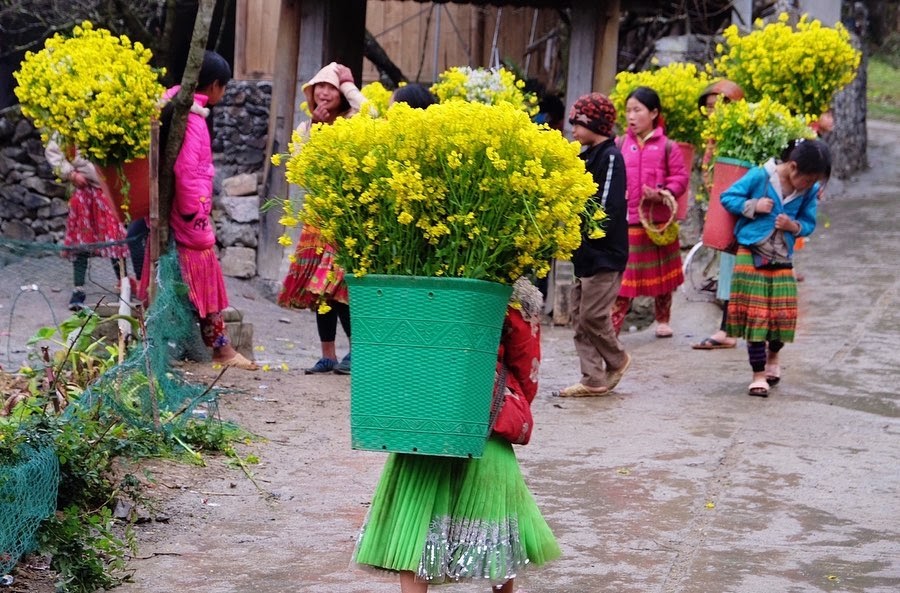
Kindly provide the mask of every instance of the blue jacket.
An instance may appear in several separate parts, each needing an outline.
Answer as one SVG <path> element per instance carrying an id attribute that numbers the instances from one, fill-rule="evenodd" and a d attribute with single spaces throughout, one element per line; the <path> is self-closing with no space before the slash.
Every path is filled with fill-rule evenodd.
<path id="1" fill-rule="evenodd" d="M 722 193 L 720 199 L 724 208 L 738 217 L 735 227 L 735 235 L 740 245 L 749 246 L 756 244 L 768 238 L 775 230 L 775 219 L 781 213 L 785 213 L 800 224 L 801 229 L 798 235 L 788 232 L 784 233 L 789 255 L 793 254 L 794 243 L 797 236 L 809 236 L 814 230 L 816 225 L 817 197 L 820 188 L 818 182 L 804 193 L 794 197 L 785 203 L 781 197 L 769 181 L 770 174 L 765 165 L 751 169 L 740 179 Z M 774 206 L 770 214 L 756 213 L 750 219 L 743 214 L 746 200 L 769 196 L 774 202 Z"/>

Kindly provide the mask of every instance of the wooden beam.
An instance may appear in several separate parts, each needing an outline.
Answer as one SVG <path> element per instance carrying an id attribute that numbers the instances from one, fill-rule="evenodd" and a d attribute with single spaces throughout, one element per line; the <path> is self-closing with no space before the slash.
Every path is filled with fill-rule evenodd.
<path id="1" fill-rule="evenodd" d="M 573 104 L 577 98 L 593 91 L 593 61 L 596 53 L 597 35 L 597 29 L 600 22 L 601 12 L 599 3 L 591 0 L 576 0 L 572 2 L 571 15 L 571 32 L 569 45 L 568 64 L 566 83 L 566 104 L 567 108 Z M 571 129 L 567 119 L 564 125 L 567 136 L 571 135 Z"/>
<path id="2" fill-rule="evenodd" d="M 620 0 L 609 0 L 602 5 L 596 32 L 598 38 L 595 43 L 593 79 L 593 89 L 608 95 L 614 87 L 617 67 L 620 14 Z"/>
<path id="3" fill-rule="evenodd" d="M 278 39 L 272 86 L 272 95 L 268 128 L 267 155 L 287 152 L 292 132 L 295 127 L 296 113 L 298 105 L 296 81 L 300 40 L 300 23 L 301 17 L 300 0 L 281 0 L 277 34 Z M 276 241 L 284 229 L 278 222 L 282 213 L 278 207 L 261 212 L 260 217 L 257 263 L 258 276 L 266 283 L 276 283 L 281 281 L 281 264 L 285 249 Z M 274 168 L 267 159 L 265 163 L 261 199 L 262 204 L 274 197 L 287 197 L 288 185 L 284 175 L 284 167 Z"/>

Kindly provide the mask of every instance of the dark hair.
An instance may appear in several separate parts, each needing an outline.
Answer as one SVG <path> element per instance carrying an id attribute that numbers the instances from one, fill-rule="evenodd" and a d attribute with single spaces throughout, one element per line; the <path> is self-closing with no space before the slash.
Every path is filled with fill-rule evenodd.
<path id="1" fill-rule="evenodd" d="M 822 175 L 826 180 L 830 178 L 832 165 L 831 153 L 827 144 L 820 140 L 795 139 L 790 141 L 781 155 L 782 162 L 794 162 L 797 168 L 797 172 L 804 175 Z"/>
<path id="2" fill-rule="evenodd" d="M 225 58 L 216 52 L 210 50 L 206 50 L 198 76 L 197 89 L 205 89 L 210 86 L 213 82 L 219 82 L 223 87 L 232 79 L 232 70 Z"/>
<path id="3" fill-rule="evenodd" d="M 626 100 L 634 98 L 643 105 L 650 111 L 657 110 L 658 114 L 653 121 L 654 128 L 658 125 L 659 115 L 662 114 L 661 102 L 659 96 L 656 91 L 648 87 L 642 86 L 634 89 L 627 95 Z"/>
<path id="4" fill-rule="evenodd" d="M 565 118 L 565 106 L 562 100 L 556 95 L 549 94 L 544 96 L 539 102 L 539 109 L 540 113 L 546 113 L 548 117 L 549 123 L 559 122 Z"/>
<path id="5" fill-rule="evenodd" d="M 416 83 L 411 83 L 403 86 L 394 91 L 393 98 L 394 102 L 400 102 L 405 103 L 414 108 L 426 108 L 430 105 L 437 103 L 437 100 L 426 86 Z"/>

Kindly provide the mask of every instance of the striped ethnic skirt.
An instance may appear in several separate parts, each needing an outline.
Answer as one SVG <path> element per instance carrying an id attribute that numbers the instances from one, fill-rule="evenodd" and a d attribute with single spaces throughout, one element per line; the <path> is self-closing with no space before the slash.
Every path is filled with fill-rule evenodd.
<path id="1" fill-rule="evenodd" d="M 348 287 L 344 281 L 344 270 L 334 262 L 335 248 L 324 240 L 319 230 L 309 225 L 304 225 L 288 273 L 283 282 L 283 287 L 278 297 L 278 304 L 285 307 L 300 309 L 315 309 L 322 300 L 348 303 Z"/>
<path id="2" fill-rule="evenodd" d="M 793 341 L 795 332 L 797 317 L 797 289 L 793 269 L 788 268 L 772 269 L 755 267 L 751 251 L 747 247 L 741 246 L 737 253 L 731 285 L 731 292 L 726 325 L 727 334 L 732 337 L 745 339 L 749 342 L 779 341 L 787 343 Z"/>
<path id="3" fill-rule="evenodd" d="M 661 246 L 654 244 L 641 225 L 630 225 L 628 229 L 629 249 L 628 263 L 624 274 L 619 296 L 630 298 L 641 296 L 656 297 L 674 292 L 684 281 L 680 251 L 680 244 L 677 239 L 669 245 Z"/>
<path id="4" fill-rule="evenodd" d="M 73 249 L 63 251 L 61 255 L 71 258 L 80 255 L 96 256 L 112 258 L 126 258 L 129 252 L 125 242 L 126 232 L 116 213 L 112 204 L 99 188 L 89 186 L 74 190 L 69 200 L 69 208 L 64 239 L 64 245 Z"/>
<path id="5" fill-rule="evenodd" d="M 182 279 L 188 288 L 189 301 L 195 306 L 200 318 L 205 318 L 211 313 L 218 313 L 227 308 L 229 303 L 224 279 L 219 261 L 214 248 L 198 250 L 181 245 L 177 245 L 178 258 Z"/>
<path id="6" fill-rule="evenodd" d="M 561 551 L 525 483 L 511 443 L 494 435 L 487 442 L 482 458 L 471 459 L 391 453 L 387 460 L 356 546 L 354 561 L 360 566 L 391 571 L 409 571 L 415 573 L 418 579 L 433 584 L 463 580 L 480 580 L 496 586 L 516 577 L 527 565 L 539 566 L 558 557 Z"/>

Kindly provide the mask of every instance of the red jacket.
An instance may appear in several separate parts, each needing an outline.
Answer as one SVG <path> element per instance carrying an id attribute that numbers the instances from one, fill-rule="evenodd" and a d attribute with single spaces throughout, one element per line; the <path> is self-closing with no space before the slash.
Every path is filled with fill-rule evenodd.
<path id="1" fill-rule="evenodd" d="M 540 324 L 526 321 L 521 311 L 513 307 L 509 307 L 505 318 L 499 350 L 497 367 L 498 377 L 502 377 L 505 370 L 505 392 L 493 429 L 495 433 L 514 444 L 528 444 L 533 427 L 533 421 L 530 405 L 537 393 L 540 361 Z"/>

